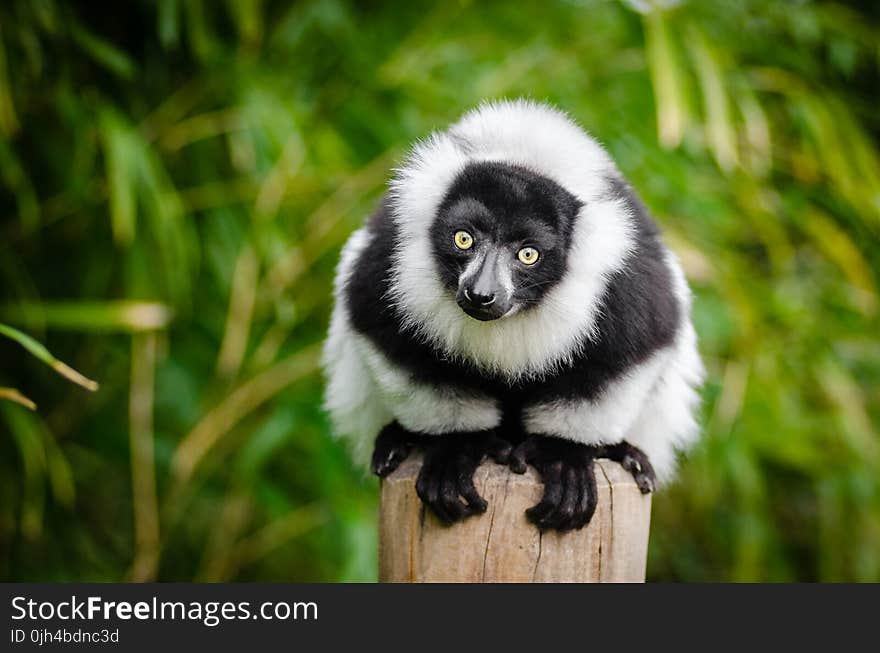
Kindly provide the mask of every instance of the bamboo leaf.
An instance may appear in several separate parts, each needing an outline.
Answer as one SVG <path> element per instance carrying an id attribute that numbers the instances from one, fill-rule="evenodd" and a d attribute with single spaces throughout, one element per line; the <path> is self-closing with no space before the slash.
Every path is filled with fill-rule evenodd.
<path id="1" fill-rule="evenodd" d="M 0 132 L 8 137 L 18 131 L 19 124 L 14 105 L 8 75 L 5 45 L 2 36 L 0 32 Z"/>
<path id="2" fill-rule="evenodd" d="M 75 42 L 82 47 L 85 52 L 89 54 L 92 59 L 114 73 L 125 79 L 130 79 L 134 74 L 136 70 L 134 62 L 125 52 L 106 40 L 77 23 L 73 23 L 71 27 L 71 34 Z"/>
<path id="3" fill-rule="evenodd" d="M 703 97 L 706 122 L 707 141 L 720 168 L 725 171 L 729 171 L 738 164 L 738 155 L 736 147 L 736 134 L 731 118 L 726 87 L 717 54 L 696 26 L 690 25 L 688 31 L 688 43 L 692 61 L 696 69 Z"/>
<path id="4" fill-rule="evenodd" d="M 687 111 L 682 84 L 682 75 L 672 43 L 670 39 L 664 12 L 658 8 L 644 15 L 644 22 L 646 46 L 646 55 L 650 71 L 656 105 L 657 132 L 660 142 L 666 147 L 671 148 L 679 145 L 683 137 L 687 119 Z"/>
<path id="5" fill-rule="evenodd" d="M 81 331 L 108 332 L 137 332 L 163 329 L 170 323 L 173 314 L 170 307 L 160 302 L 149 302 L 122 300 L 102 302 L 22 302 L 10 305 L 0 306 L 0 318 L 26 327 Z"/>
<path id="6" fill-rule="evenodd" d="M 92 392 L 96 391 L 99 387 L 98 383 L 86 377 L 52 355 L 46 347 L 31 337 L 15 329 L 4 324 L 0 324 L 0 334 L 5 336 L 17 342 L 30 353 L 53 369 L 59 374 L 76 384 Z"/>
<path id="7" fill-rule="evenodd" d="M 113 111 L 107 110 L 101 114 L 100 131 L 104 147 L 105 165 L 105 172 L 110 194 L 110 214 L 114 237 L 117 243 L 128 246 L 134 240 L 136 229 L 136 196 L 135 192 L 136 176 L 134 168 L 137 157 L 136 149 L 128 132 L 120 119 Z"/>
<path id="8" fill-rule="evenodd" d="M 0 399 L 8 400 L 21 405 L 33 411 L 37 408 L 36 404 L 17 390 L 13 388 L 5 387 L 0 387 Z"/>

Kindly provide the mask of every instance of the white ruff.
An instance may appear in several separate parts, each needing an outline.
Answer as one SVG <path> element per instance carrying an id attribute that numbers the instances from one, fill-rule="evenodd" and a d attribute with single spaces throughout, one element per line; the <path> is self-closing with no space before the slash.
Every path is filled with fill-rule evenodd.
<path id="1" fill-rule="evenodd" d="M 624 266 L 633 246 L 633 227 L 625 203 L 607 198 L 607 178 L 620 176 L 602 147 L 559 110 L 527 101 L 488 103 L 472 111 L 445 132 L 437 133 L 417 144 L 391 184 L 392 214 L 401 234 L 392 269 L 392 297 L 407 327 L 437 346 L 451 358 L 469 361 L 486 370 L 514 379 L 526 376 L 542 376 L 570 360 L 593 333 L 608 277 Z M 496 161 L 522 166 L 555 181 L 585 204 L 576 219 L 566 276 L 532 309 L 483 323 L 464 314 L 450 292 L 442 286 L 433 259 L 428 232 L 449 185 L 468 163 L 481 161 Z"/>

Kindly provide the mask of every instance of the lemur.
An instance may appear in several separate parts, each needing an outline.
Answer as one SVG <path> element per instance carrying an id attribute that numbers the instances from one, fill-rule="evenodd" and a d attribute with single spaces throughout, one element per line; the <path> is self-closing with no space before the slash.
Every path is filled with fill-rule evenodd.
<path id="1" fill-rule="evenodd" d="M 562 111 L 528 100 L 483 103 L 447 129 L 415 144 L 372 217 L 345 244 L 335 278 L 335 302 L 324 352 L 327 385 L 325 405 L 337 433 L 349 437 L 365 455 L 373 442 L 371 470 L 381 478 L 389 474 L 416 448 L 425 452 L 416 487 L 419 498 L 444 522 L 451 523 L 487 509 L 472 480 L 477 468 L 487 456 L 519 473 L 533 465 L 543 482 L 543 499 L 525 514 L 539 529 L 576 530 L 588 523 L 597 505 L 594 460 L 605 457 L 622 464 L 645 494 L 673 475 L 677 453 L 698 438 L 696 412 L 703 371 L 691 318 L 691 294 L 677 258 L 662 242 L 658 228 L 604 149 Z"/>

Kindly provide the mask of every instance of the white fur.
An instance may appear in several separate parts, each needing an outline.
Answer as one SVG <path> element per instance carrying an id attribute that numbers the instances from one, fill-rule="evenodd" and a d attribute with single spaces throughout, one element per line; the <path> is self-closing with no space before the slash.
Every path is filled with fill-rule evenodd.
<path id="1" fill-rule="evenodd" d="M 633 408 L 643 405 L 672 353 L 669 347 L 653 353 L 648 360 L 626 372 L 607 387 L 594 400 L 558 400 L 528 406 L 524 412 L 524 422 L 527 432 L 552 435 L 588 444 L 616 443 L 626 438 L 629 428 L 639 415 Z"/>
<path id="2" fill-rule="evenodd" d="M 563 113 L 549 107 L 525 101 L 486 104 L 467 114 L 446 132 L 435 134 L 416 146 L 392 183 L 393 217 L 399 226 L 403 245 L 398 248 L 393 270 L 394 296 L 407 325 L 440 348 L 448 356 L 473 362 L 488 371 L 503 374 L 510 378 L 544 375 L 570 360 L 593 331 L 608 276 L 623 266 L 633 246 L 633 229 L 625 203 L 604 197 L 608 178 L 619 174 L 602 148 Z M 466 316 L 442 285 L 432 262 L 429 229 L 444 195 L 458 173 L 471 161 L 500 161 L 522 165 L 557 182 L 586 204 L 577 218 L 566 277 L 543 297 L 542 303 L 527 313 L 514 313 L 494 322 L 479 322 Z"/>
<path id="3" fill-rule="evenodd" d="M 437 435 L 457 432 L 486 430 L 500 425 L 501 415 L 497 401 L 450 387 L 428 385 L 414 380 L 411 375 L 396 366 L 365 338 L 359 337 L 358 341 L 365 360 L 379 388 L 382 401 L 404 428 L 417 432 Z"/>

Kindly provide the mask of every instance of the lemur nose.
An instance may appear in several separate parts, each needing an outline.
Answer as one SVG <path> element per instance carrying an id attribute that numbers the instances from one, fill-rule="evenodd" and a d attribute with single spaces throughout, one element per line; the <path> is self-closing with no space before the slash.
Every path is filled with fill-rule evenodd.
<path id="1" fill-rule="evenodd" d="M 473 290 L 469 290 L 466 288 L 464 292 L 466 298 L 473 303 L 483 306 L 488 306 L 492 304 L 496 301 L 496 295 L 493 293 L 484 294 Z"/>

